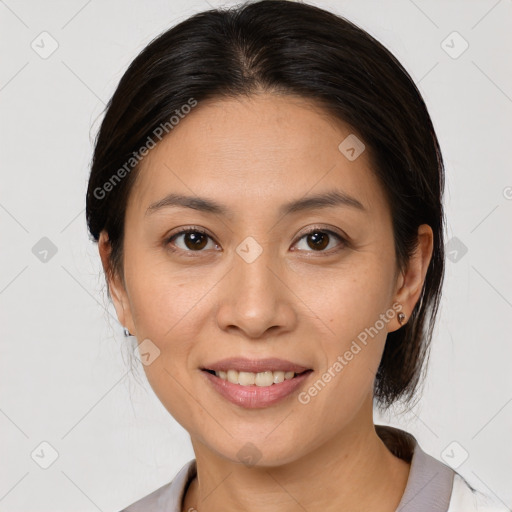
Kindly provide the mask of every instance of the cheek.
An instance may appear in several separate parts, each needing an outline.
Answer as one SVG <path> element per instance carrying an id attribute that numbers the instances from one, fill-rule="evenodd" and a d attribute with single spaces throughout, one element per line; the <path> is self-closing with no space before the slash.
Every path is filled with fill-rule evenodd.
<path id="1" fill-rule="evenodd" d="M 161 263 L 153 261 L 144 265 L 137 261 L 137 266 L 133 265 L 131 275 L 127 275 L 127 285 L 130 291 L 130 307 L 139 338 L 139 343 L 148 338 L 156 347 L 158 355 L 151 364 L 143 366 L 148 381 L 158 397 L 171 414 L 179 416 L 180 412 L 189 409 L 183 388 L 191 389 L 187 382 L 190 378 L 190 371 L 195 369 L 189 368 L 191 361 L 190 355 L 201 336 L 205 321 L 203 312 L 209 298 L 208 293 L 212 284 L 204 279 L 190 279 L 185 272 L 170 271 L 168 262 Z"/>
<path id="2" fill-rule="evenodd" d="M 384 253 L 380 254 L 377 251 L 354 253 L 339 266 L 319 270 L 314 268 L 304 270 L 293 277 L 292 290 L 301 300 L 296 305 L 305 310 L 309 309 L 317 319 L 317 325 L 330 341 L 330 345 L 340 343 L 356 337 L 364 329 L 371 326 L 390 305 L 393 295 L 393 260 Z"/>
<path id="3" fill-rule="evenodd" d="M 366 257 L 345 268 L 326 275 L 313 286 L 305 279 L 303 289 L 298 293 L 307 294 L 306 287 L 309 283 L 308 305 L 318 318 L 314 322 L 317 327 L 317 339 L 318 355 L 321 359 L 321 367 L 319 371 L 320 382 L 306 399 L 325 401 L 326 409 L 330 399 L 341 406 L 330 411 L 329 415 L 336 415 L 357 409 L 356 405 L 373 389 L 373 380 L 381 359 L 388 330 L 388 325 L 395 313 L 390 304 L 392 297 L 393 267 L 385 258 L 367 254 Z M 324 393 L 325 388 L 331 390 Z"/>
<path id="4" fill-rule="evenodd" d="M 202 412 L 191 398 L 190 393 L 195 394 L 190 385 L 190 371 L 194 369 L 188 367 L 191 360 L 190 355 L 201 336 L 199 336 L 205 320 L 198 317 L 206 301 L 209 287 L 202 279 L 187 280 L 178 273 L 169 271 L 164 265 L 150 265 L 144 273 L 138 266 L 137 275 L 131 275 L 130 290 L 130 301 L 132 313 L 139 337 L 139 343 L 148 338 L 157 347 L 158 355 L 151 363 L 143 366 L 148 381 L 157 397 L 173 417 L 180 423 L 190 428 L 191 424 L 200 423 L 200 418 L 195 417 Z"/>
<path id="5" fill-rule="evenodd" d="M 191 279 L 190 270 L 185 268 L 177 270 L 171 266 L 164 253 L 155 257 L 147 254 L 133 259 L 127 285 L 130 290 L 130 304 L 135 323 L 143 336 L 154 340 L 158 343 L 166 345 L 178 338 L 186 344 L 187 340 L 193 338 L 201 323 L 196 320 L 202 304 L 211 287 L 211 280 L 206 272 Z"/>

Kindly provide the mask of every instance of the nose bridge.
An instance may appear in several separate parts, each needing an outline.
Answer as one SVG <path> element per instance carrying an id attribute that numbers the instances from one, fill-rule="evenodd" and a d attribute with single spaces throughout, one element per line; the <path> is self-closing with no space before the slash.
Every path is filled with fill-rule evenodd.
<path id="1" fill-rule="evenodd" d="M 233 266 L 226 282 L 227 288 L 224 292 L 221 306 L 219 312 L 219 321 L 221 327 L 236 326 L 252 337 L 261 336 L 268 328 L 289 324 L 293 316 L 281 280 L 275 275 L 278 265 L 274 264 L 273 257 L 277 252 L 260 244 L 254 237 L 247 237 L 236 247 L 232 262 Z"/>
<path id="2" fill-rule="evenodd" d="M 254 238 L 249 236 L 240 243 L 236 249 L 236 255 L 233 259 L 233 271 L 236 283 L 238 302 L 247 306 L 253 307 L 263 298 L 269 307 L 276 301 L 275 278 L 275 274 L 269 270 L 272 266 L 272 254 L 274 251 L 267 245 L 263 246 Z"/>

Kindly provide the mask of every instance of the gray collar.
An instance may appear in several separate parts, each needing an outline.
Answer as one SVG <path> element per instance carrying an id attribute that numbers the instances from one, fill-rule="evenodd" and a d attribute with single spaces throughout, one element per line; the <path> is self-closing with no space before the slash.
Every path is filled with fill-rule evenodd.
<path id="1" fill-rule="evenodd" d="M 451 468 L 424 452 L 412 435 L 400 429 L 388 426 L 375 425 L 376 432 L 393 454 L 411 463 L 409 476 L 405 491 L 395 512 L 447 512 L 451 496 L 455 472 Z M 172 481 L 124 509 L 122 512 L 181 512 L 182 502 L 188 486 L 197 473 L 196 460 L 192 459 L 183 466 Z"/>
<path id="2" fill-rule="evenodd" d="M 455 472 L 451 468 L 424 452 L 411 434 L 393 427 L 380 425 L 375 425 L 376 432 L 394 455 L 411 463 L 409 478 L 403 496 L 395 512 L 446 512 L 448 509 L 452 491 Z"/>

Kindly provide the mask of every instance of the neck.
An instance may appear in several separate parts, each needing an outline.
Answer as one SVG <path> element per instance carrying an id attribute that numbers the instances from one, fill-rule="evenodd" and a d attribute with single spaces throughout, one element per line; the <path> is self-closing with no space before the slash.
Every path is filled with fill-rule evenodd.
<path id="1" fill-rule="evenodd" d="M 355 422 L 338 434 L 302 457 L 284 465 L 268 467 L 255 466 L 251 467 L 220 457 L 196 440 L 192 439 L 197 464 L 197 477 L 190 484 L 183 503 L 183 511 L 195 510 L 199 512 L 224 512 L 234 510 L 276 512 L 295 512 L 301 509 L 311 512 L 325 512 L 343 510 L 372 510 L 376 512 L 395 512 L 406 487 L 410 465 L 392 454 L 376 433 L 372 420 L 363 425 Z"/>

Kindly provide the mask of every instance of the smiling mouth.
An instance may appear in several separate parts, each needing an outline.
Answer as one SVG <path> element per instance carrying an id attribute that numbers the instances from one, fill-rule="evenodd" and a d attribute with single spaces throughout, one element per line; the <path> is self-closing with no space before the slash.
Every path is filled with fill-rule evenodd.
<path id="1" fill-rule="evenodd" d="M 312 372 L 311 368 L 299 373 L 288 371 L 277 371 L 251 372 L 239 371 L 232 369 L 225 371 L 217 371 L 206 369 L 202 369 L 224 381 L 243 386 L 252 386 L 267 387 L 282 383 L 283 381 L 291 380 L 300 375 L 303 375 Z"/>

